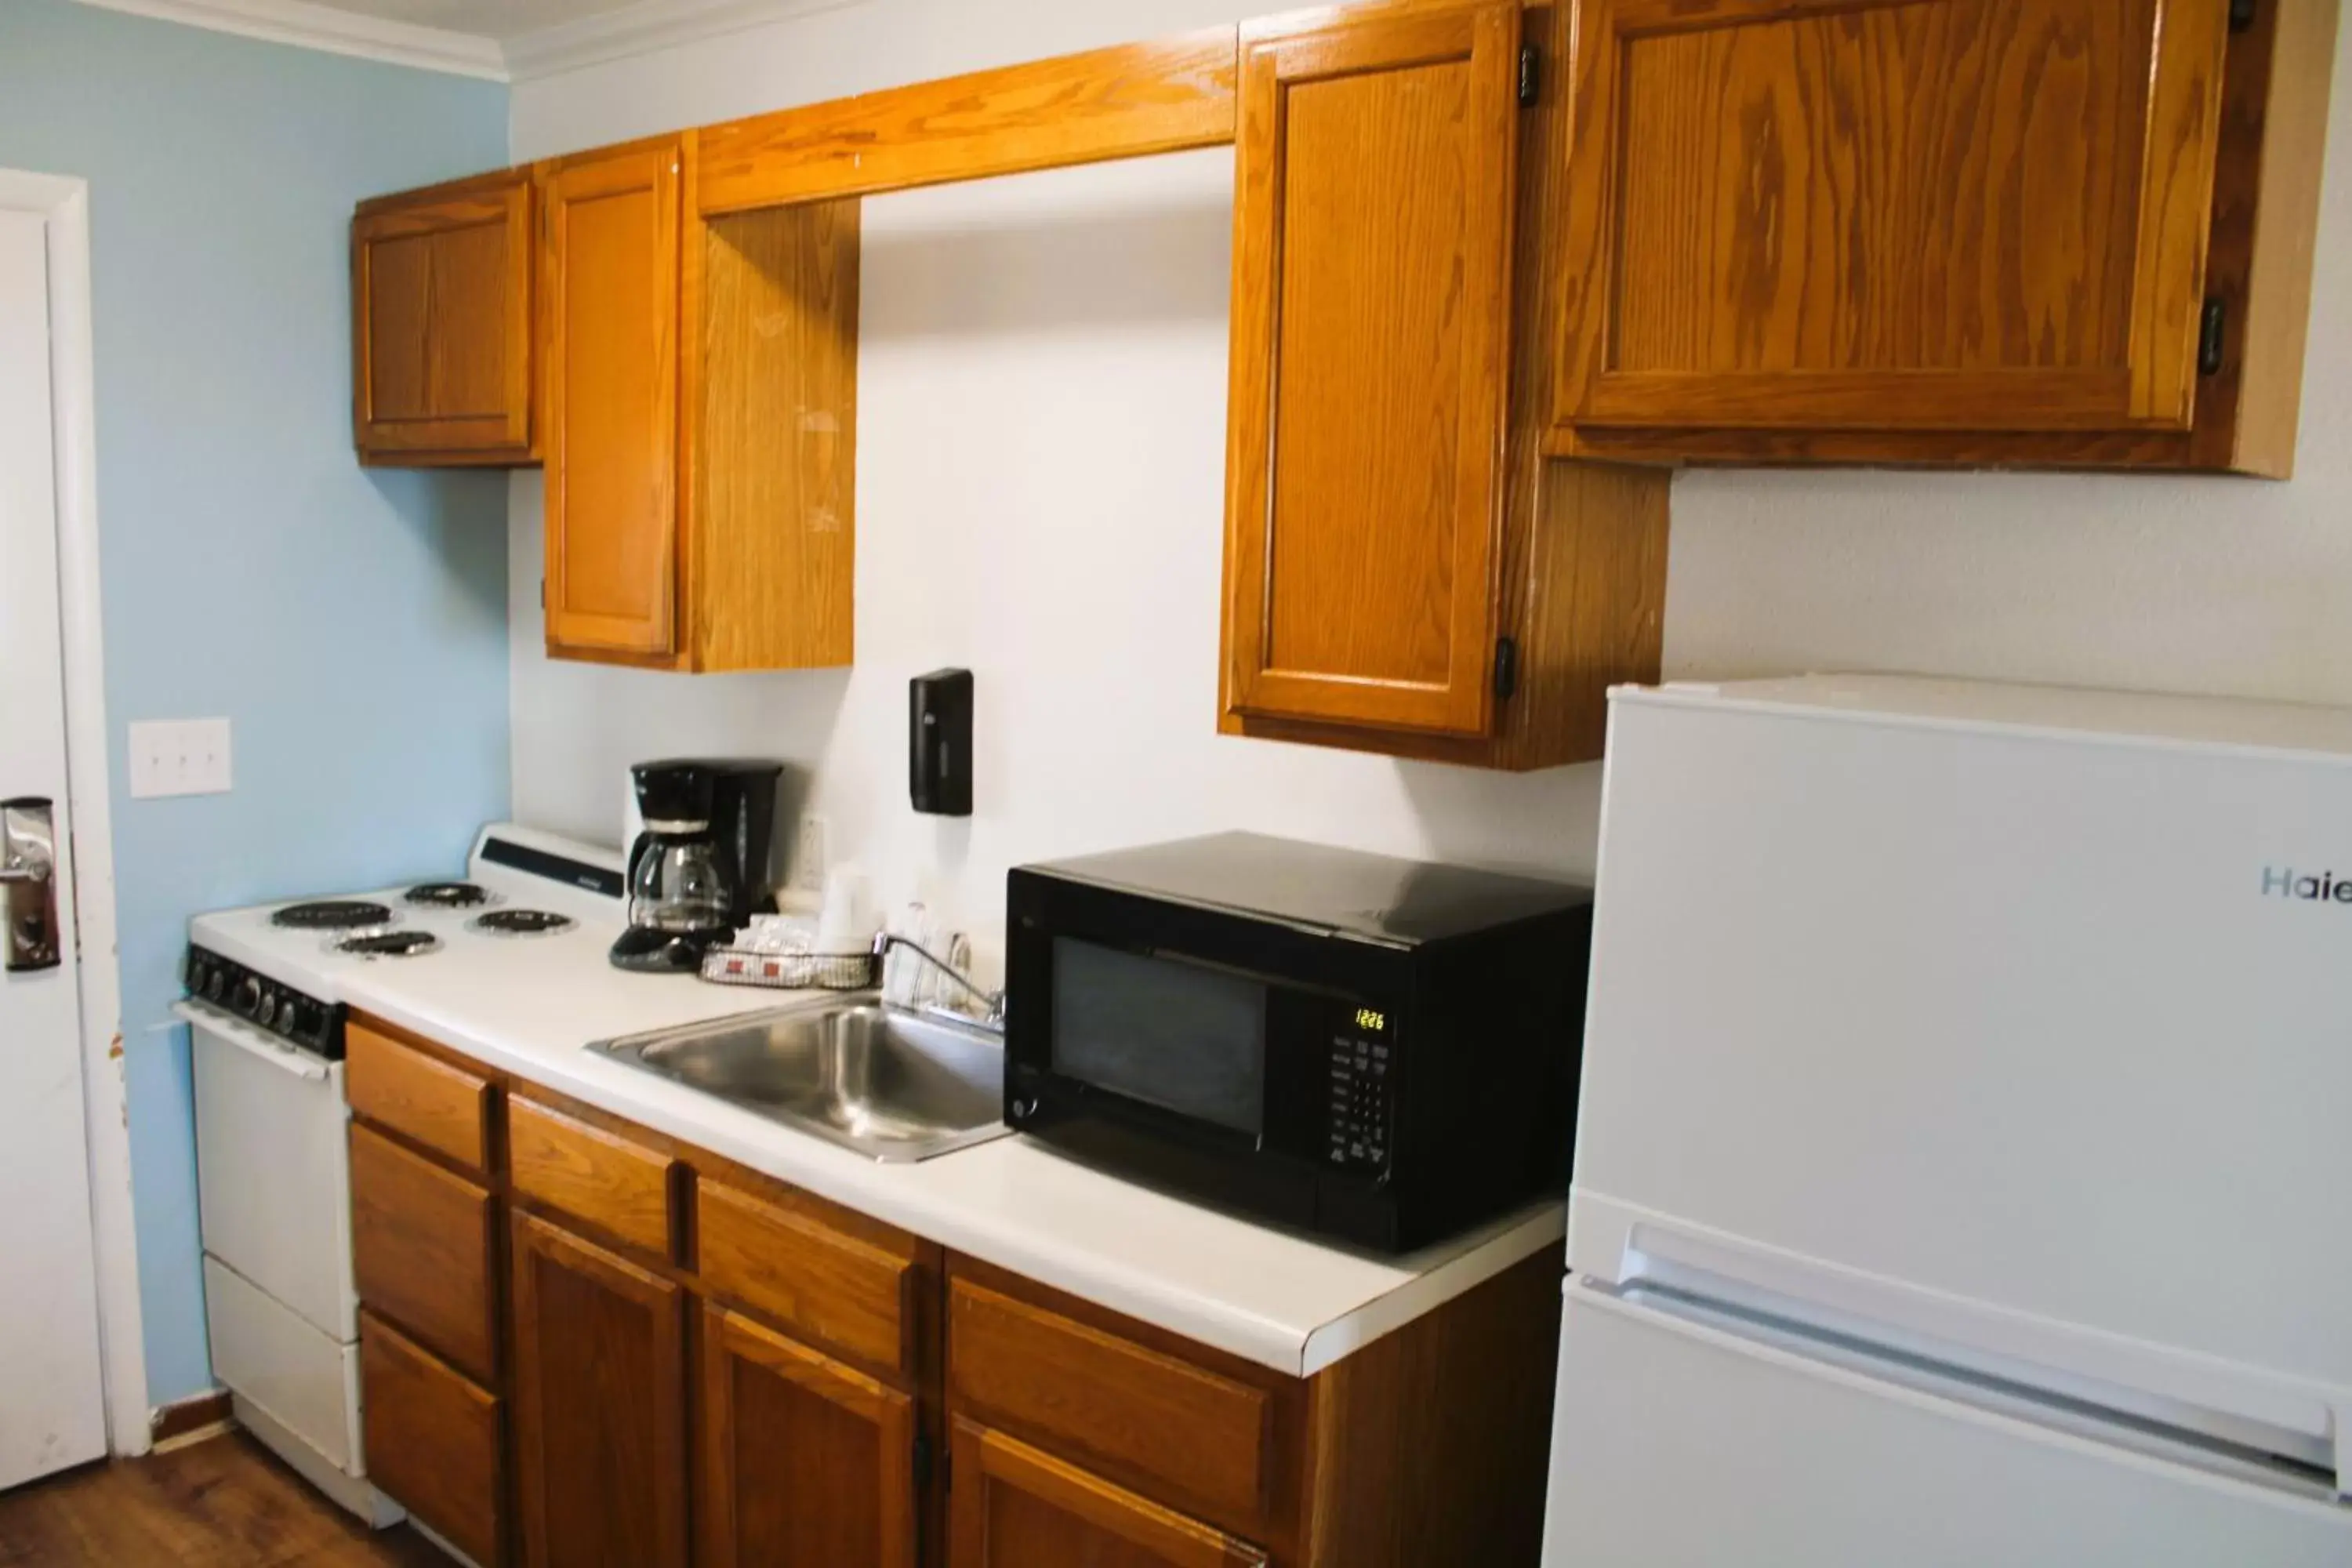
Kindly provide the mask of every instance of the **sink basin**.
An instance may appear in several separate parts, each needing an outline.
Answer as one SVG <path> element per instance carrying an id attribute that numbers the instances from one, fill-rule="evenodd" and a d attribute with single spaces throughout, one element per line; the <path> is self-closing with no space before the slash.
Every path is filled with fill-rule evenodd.
<path id="1" fill-rule="evenodd" d="M 1002 1039 L 989 1030 L 884 1005 L 869 994 L 597 1042 L 589 1048 L 882 1162 L 915 1162 L 1003 1135 L 1009 1131 L 1001 1121 L 1003 1062 Z"/>

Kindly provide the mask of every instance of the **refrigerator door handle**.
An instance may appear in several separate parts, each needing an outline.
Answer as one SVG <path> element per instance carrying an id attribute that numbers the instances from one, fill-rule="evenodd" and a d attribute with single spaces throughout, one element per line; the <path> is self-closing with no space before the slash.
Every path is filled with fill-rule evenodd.
<path id="1" fill-rule="evenodd" d="M 2301 1383 L 2248 1367 L 2030 1315 L 1842 1267 L 1700 1227 L 1579 1189 L 1571 1198 L 1570 1268 L 1584 1279 L 1660 1290 L 1953 1369 L 1963 1375 L 2042 1392 L 2055 1399 L 2213 1441 L 2234 1450 L 2264 1452 L 2332 1477 L 2338 1495 L 2352 1497 L 2352 1390 Z"/>
<path id="2" fill-rule="evenodd" d="M 1727 1338 L 1757 1353 L 1783 1357 L 1920 1398 L 2026 1423 L 2115 1449 L 2314 1499 L 2339 1498 L 2338 1477 L 2332 1465 L 2311 1464 L 2189 1428 L 2177 1427 L 2016 1383 L 1707 1300 L 1672 1287 L 1639 1283 L 1623 1288 L 1575 1279 L 1569 1290 L 1603 1310 L 1671 1321 L 1685 1331 Z"/>

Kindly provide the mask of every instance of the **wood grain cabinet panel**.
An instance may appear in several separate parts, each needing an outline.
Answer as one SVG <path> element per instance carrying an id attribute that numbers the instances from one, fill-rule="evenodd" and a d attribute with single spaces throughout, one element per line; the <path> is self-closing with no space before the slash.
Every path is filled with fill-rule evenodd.
<path id="1" fill-rule="evenodd" d="M 2149 0 L 1585 0 L 1576 9 L 1564 267 L 1566 349 L 1557 367 L 1555 451 L 1584 451 L 1580 432 L 1647 427 L 1819 431 L 2183 432 L 2193 420 L 2230 6 Z"/>
<path id="2" fill-rule="evenodd" d="M 1384 15 L 1297 31 L 1243 28 L 1232 324 L 1223 691 L 1228 712 L 1482 736 L 1492 730 L 1518 117 L 1516 86 L 1520 11 L 1515 3 Z"/>
<path id="3" fill-rule="evenodd" d="M 354 1114 L 406 1136 L 425 1147 L 474 1171 L 487 1173 L 490 1161 L 488 1143 L 490 1084 L 488 1079 L 437 1058 L 353 1020 L 346 1025 L 346 1094 Z"/>
<path id="4" fill-rule="evenodd" d="M 688 1559 L 684 1292 L 681 1287 L 528 1214 L 516 1214 L 512 1223 L 514 1419 L 522 1544 L 530 1568 L 684 1568 Z"/>
<path id="5" fill-rule="evenodd" d="M 951 1490 L 949 1564 L 955 1568 L 1265 1568 L 1265 1552 L 994 1430 L 958 1418 L 951 1448 L 956 1484 Z"/>
<path id="6" fill-rule="evenodd" d="M 497 1369 L 498 1328 L 493 1284 L 494 1207 L 488 1191 L 400 1146 L 362 1123 L 350 1128 L 353 1269 L 360 1300 L 371 1311 L 393 1322 L 479 1382 L 490 1382 Z"/>
<path id="7" fill-rule="evenodd" d="M 364 1443 L 371 1481 L 483 1568 L 490 1568 L 505 1560 L 504 1469 L 500 1402 L 371 1313 L 360 1319 Z"/>
<path id="8" fill-rule="evenodd" d="M 363 462 L 415 466 L 519 463 L 532 460 L 534 436 L 532 183 L 528 170 L 516 170 L 364 203 L 352 223 L 354 438 Z"/>
<path id="9" fill-rule="evenodd" d="M 698 1510 L 705 1568 L 916 1568 L 918 1499 L 914 1464 L 915 1418 L 913 1397 L 714 1305 L 703 1315 L 703 1422 Z"/>
<path id="10" fill-rule="evenodd" d="M 682 146 L 669 139 L 574 156 L 554 163 L 545 181 L 544 305 L 546 361 L 546 626 L 550 645 L 569 649 L 662 657 L 676 652 L 676 542 Z"/>
<path id="11" fill-rule="evenodd" d="M 962 1279 L 950 1281 L 948 1310 L 950 1383 L 955 1398 L 982 1416 L 1133 1476 L 1150 1478 L 1155 1494 L 1220 1522 L 1261 1529 L 1271 1512 L 1273 1401 L 1265 1391 Z"/>
<path id="12" fill-rule="evenodd" d="M 804 1215 L 705 1179 L 698 1183 L 698 1273 L 707 1289 L 766 1313 L 796 1334 L 869 1365 L 902 1372 L 912 1372 L 908 1293 L 914 1262 Z"/>
<path id="13" fill-rule="evenodd" d="M 674 1258 L 671 1179 L 677 1163 L 671 1155 L 519 1096 L 509 1100 L 508 1125 L 509 1164 L 514 1192 L 520 1196 L 559 1209 L 625 1242 L 667 1258 Z"/>

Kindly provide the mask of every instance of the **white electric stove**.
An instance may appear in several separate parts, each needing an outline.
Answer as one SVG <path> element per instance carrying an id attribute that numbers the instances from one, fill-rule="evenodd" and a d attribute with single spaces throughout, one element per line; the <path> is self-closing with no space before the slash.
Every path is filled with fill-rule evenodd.
<path id="1" fill-rule="evenodd" d="M 185 998 L 173 1011 L 192 1026 L 206 1304 L 212 1363 L 242 1424 L 331 1497 L 379 1527 L 399 1521 L 401 1510 L 369 1485 L 362 1436 L 343 1068 L 343 1016 L 356 977 L 396 965 L 454 993 L 509 985 L 517 973 L 599 964 L 625 919 L 623 864 L 618 853 L 503 824 L 478 835 L 463 879 L 204 914 L 191 921 Z"/>

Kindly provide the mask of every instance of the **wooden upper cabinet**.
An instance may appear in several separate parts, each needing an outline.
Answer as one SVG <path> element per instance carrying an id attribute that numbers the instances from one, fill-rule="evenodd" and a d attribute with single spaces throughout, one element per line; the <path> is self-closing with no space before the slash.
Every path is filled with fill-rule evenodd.
<path id="1" fill-rule="evenodd" d="M 545 437 L 546 626 L 551 647 L 621 655 L 667 656 L 676 652 L 677 430 L 680 296 L 681 142 L 667 139 L 560 160 L 545 175 L 544 285 L 548 430 Z"/>
<path id="2" fill-rule="evenodd" d="M 418 466 L 524 463 L 533 459 L 532 183 L 528 170 L 516 170 L 363 203 L 353 216 L 354 439 L 363 462 Z"/>
<path id="3" fill-rule="evenodd" d="M 1553 451 L 1608 453 L 1612 431 L 1654 429 L 1855 432 L 2184 432 L 2195 408 L 2231 6 L 2221 0 L 1585 0 L 1578 6 L 1565 196 L 1565 351 L 1558 363 Z"/>
<path id="4" fill-rule="evenodd" d="M 1226 713 L 1483 737 L 1493 726 L 1518 110 L 1519 6 L 1483 4 L 1392 13 L 1292 30 L 1244 26 L 1242 37 L 1232 333 L 1223 678 Z"/>

